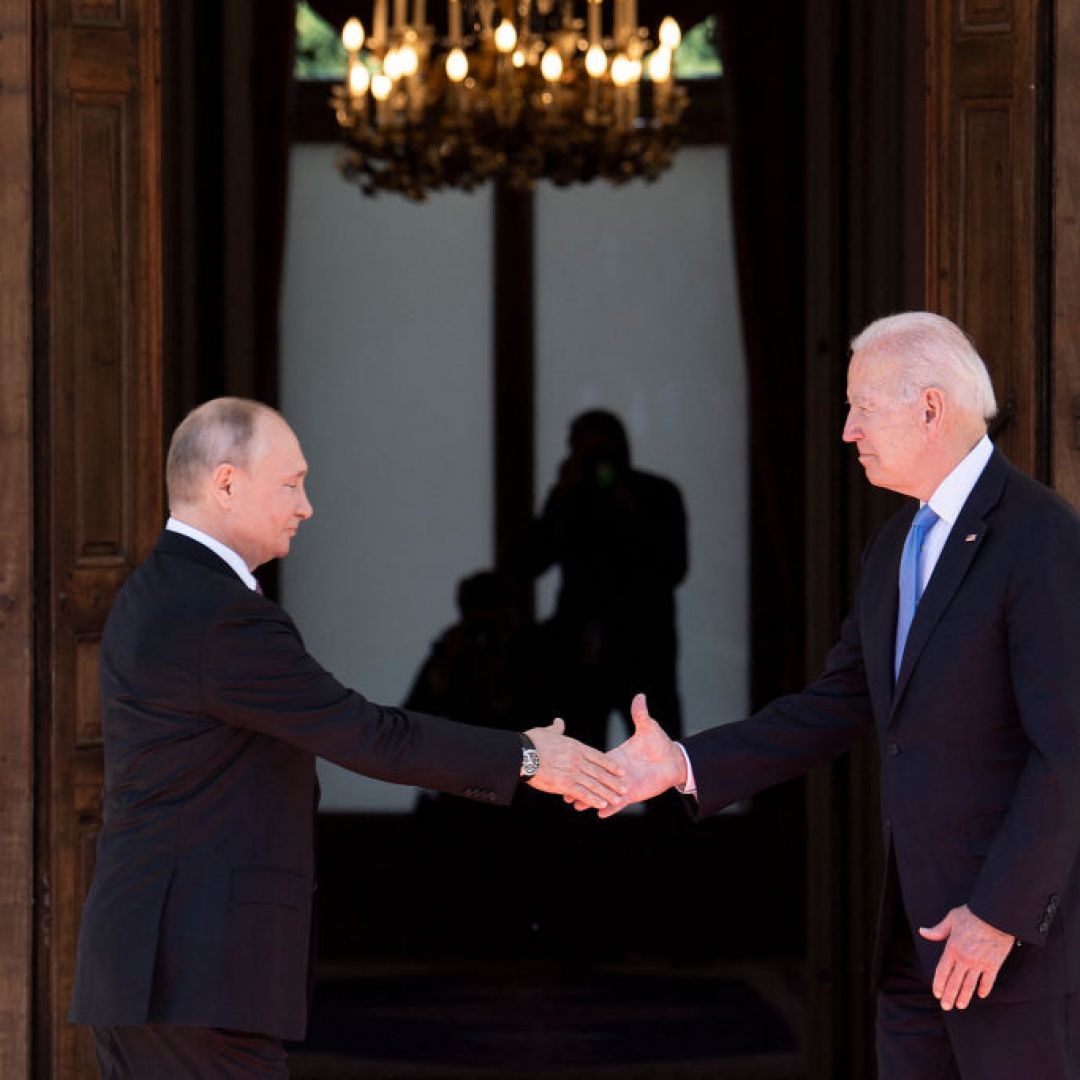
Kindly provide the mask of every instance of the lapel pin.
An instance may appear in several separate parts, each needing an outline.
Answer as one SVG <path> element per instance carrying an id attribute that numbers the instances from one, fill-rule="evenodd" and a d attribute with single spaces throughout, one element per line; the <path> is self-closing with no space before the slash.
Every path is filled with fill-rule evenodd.
<path id="1" fill-rule="evenodd" d="M 977 533 L 969 533 L 965 538 L 964 542 L 969 543 L 974 542 L 977 538 Z"/>

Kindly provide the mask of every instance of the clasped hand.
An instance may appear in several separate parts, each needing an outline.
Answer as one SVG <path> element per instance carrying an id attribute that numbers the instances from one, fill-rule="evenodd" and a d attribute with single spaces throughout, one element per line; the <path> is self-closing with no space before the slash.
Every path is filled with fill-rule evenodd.
<path id="1" fill-rule="evenodd" d="M 564 795 L 565 800 L 579 810 L 596 808 L 600 818 L 610 817 L 629 806 L 660 794 L 672 787 L 684 785 L 687 778 L 685 757 L 680 749 L 649 714 L 645 695 L 637 694 L 632 701 L 631 710 L 634 732 L 632 736 L 605 756 L 617 770 L 620 779 L 619 794 L 602 807 L 585 799 Z"/>
<path id="2" fill-rule="evenodd" d="M 560 795 L 577 810 L 596 809 L 601 818 L 610 817 L 630 805 L 653 797 L 686 781 L 686 763 L 682 752 L 649 714 L 645 696 L 638 693 L 630 708 L 635 731 L 628 740 L 606 754 L 566 736 L 564 720 L 556 718 L 551 725 L 526 732 L 536 746 L 542 766 L 529 783 L 537 790 Z"/>
<path id="3" fill-rule="evenodd" d="M 535 745 L 540 759 L 540 768 L 528 783 L 540 791 L 561 795 L 578 809 L 596 809 L 602 812 L 624 800 L 627 788 L 622 781 L 623 768 L 610 756 L 565 735 L 565 722 L 557 717 L 550 726 L 531 729 L 526 733 Z"/>

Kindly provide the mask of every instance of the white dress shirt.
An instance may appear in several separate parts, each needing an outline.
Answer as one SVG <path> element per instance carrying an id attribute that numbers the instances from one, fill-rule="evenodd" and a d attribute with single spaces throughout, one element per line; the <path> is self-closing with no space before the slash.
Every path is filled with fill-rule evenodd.
<path id="1" fill-rule="evenodd" d="M 985 434 L 974 447 L 942 481 L 927 501 L 938 518 L 924 540 L 920 591 L 924 591 L 963 506 L 989 461 L 995 447 Z M 696 795 L 696 784 L 689 756 L 681 743 L 677 743 L 686 761 L 687 778 L 685 785 L 677 788 L 680 793 Z"/>
<path id="2" fill-rule="evenodd" d="M 941 483 L 931 496 L 928 503 L 939 519 L 928 532 L 924 543 L 921 569 L 920 596 L 925 589 L 955 523 L 972 490 L 985 468 L 993 452 L 993 444 L 985 435 Z"/>
<path id="3" fill-rule="evenodd" d="M 257 581 L 240 555 L 217 539 L 194 527 L 170 515 L 165 527 L 166 530 L 181 534 L 204 545 L 225 561 L 251 590 L 257 591 Z"/>

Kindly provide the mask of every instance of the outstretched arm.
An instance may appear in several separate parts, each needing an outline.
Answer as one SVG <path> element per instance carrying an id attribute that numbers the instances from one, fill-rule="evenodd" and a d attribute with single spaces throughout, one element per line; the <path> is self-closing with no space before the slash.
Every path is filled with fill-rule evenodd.
<path id="1" fill-rule="evenodd" d="M 579 810 L 590 808 L 613 813 L 626 796 L 627 787 L 623 778 L 623 766 L 604 753 L 565 735 L 565 723 L 557 717 L 550 726 L 531 729 L 525 733 L 536 747 L 540 761 L 540 769 L 527 783 L 541 791 L 561 795 Z"/>

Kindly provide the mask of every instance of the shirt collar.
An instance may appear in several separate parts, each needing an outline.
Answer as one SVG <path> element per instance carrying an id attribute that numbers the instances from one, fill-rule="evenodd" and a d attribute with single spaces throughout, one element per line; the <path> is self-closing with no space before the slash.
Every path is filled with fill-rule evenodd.
<path id="1" fill-rule="evenodd" d="M 178 533 L 204 545 L 225 561 L 237 574 L 249 589 L 257 590 L 257 581 L 240 555 L 212 536 L 170 515 L 165 527 L 166 530 Z"/>
<path id="2" fill-rule="evenodd" d="M 947 522 L 950 527 L 954 524 L 963 506 L 990 459 L 994 448 L 989 438 L 985 434 L 975 446 L 946 477 L 930 497 L 929 504 L 939 518 Z"/>

